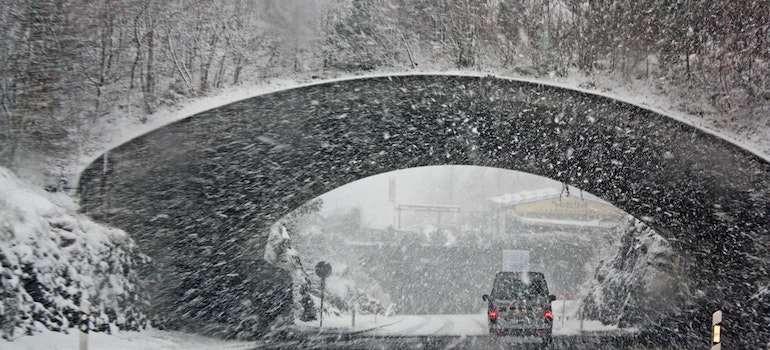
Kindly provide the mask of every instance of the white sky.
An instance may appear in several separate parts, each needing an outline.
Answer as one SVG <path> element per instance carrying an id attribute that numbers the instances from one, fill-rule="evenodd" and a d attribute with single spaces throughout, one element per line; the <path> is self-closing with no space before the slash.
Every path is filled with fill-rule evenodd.
<path id="1" fill-rule="evenodd" d="M 375 228 L 384 228 L 390 225 L 395 225 L 395 204 L 424 204 L 461 206 L 461 210 L 480 210 L 486 199 L 504 194 L 550 187 L 560 188 L 560 183 L 550 179 L 522 172 L 494 168 L 470 166 L 429 166 L 424 167 L 405 169 L 377 175 L 350 183 L 320 196 L 324 203 L 321 214 L 327 216 L 339 212 L 344 212 L 354 207 L 361 207 L 365 224 Z M 390 179 L 395 180 L 395 203 L 390 201 Z"/>

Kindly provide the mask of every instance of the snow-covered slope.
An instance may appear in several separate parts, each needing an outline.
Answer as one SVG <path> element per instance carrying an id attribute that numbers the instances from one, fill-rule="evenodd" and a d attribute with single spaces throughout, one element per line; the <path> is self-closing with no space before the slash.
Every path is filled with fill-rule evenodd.
<path id="1" fill-rule="evenodd" d="M 10 340 L 24 334 L 30 334 L 46 328 L 53 330 L 67 330 L 76 322 L 81 300 L 88 299 L 91 304 L 90 312 L 95 327 L 104 329 L 111 324 L 124 329 L 137 329 L 144 326 L 145 319 L 140 309 L 144 303 L 137 284 L 134 268 L 138 258 L 132 239 L 123 231 L 102 226 L 77 213 L 75 204 L 67 194 L 45 192 L 16 177 L 10 170 L 0 167 L 0 277 L 2 281 L 0 288 L 0 322 L 3 338 Z"/>
<path id="2" fill-rule="evenodd" d="M 251 341 L 223 340 L 215 339 L 193 334 L 173 331 L 162 331 L 154 329 L 150 329 L 140 332 L 124 331 L 116 331 L 111 334 L 99 333 L 90 333 L 88 338 L 89 349 L 110 350 L 240 350 L 259 349 L 261 344 Z M 0 339 L 0 348 L 12 350 L 68 350 L 77 349 L 79 342 L 79 332 L 66 333 L 62 332 L 42 331 L 34 336 L 20 338 L 4 345 Z"/>
<path id="3" fill-rule="evenodd" d="M 618 243 L 612 247 L 613 251 L 599 263 L 593 279 L 584 290 L 583 307 L 586 317 L 621 327 L 641 327 L 652 324 L 663 313 L 684 305 L 686 293 L 687 276 L 678 272 L 679 265 L 669 242 L 655 231 L 640 221 L 629 216 L 624 224 L 616 228 L 619 239 Z"/>

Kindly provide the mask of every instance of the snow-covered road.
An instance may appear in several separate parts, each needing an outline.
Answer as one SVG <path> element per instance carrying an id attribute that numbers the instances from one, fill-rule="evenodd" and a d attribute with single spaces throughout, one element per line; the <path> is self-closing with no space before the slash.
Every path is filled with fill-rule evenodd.
<path id="1" fill-rule="evenodd" d="M 488 334 L 486 316 L 481 309 L 480 313 L 468 314 L 413 315 L 394 315 L 389 317 L 370 315 L 357 315 L 354 327 L 351 315 L 330 316 L 324 314 L 323 327 L 326 331 L 376 336 L 479 336 Z M 575 335 L 588 332 L 606 332 L 621 331 L 617 327 L 604 325 L 597 321 L 591 320 L 580 320 L 578 316 L 579 302 L 571 300 L 557 300 L 552 303 L 554 314 L 553 336 Z M 299 326 L 305 328 L 319 328 L 319 321 L 299 323 Z"/>
<path id="2" fill-rule="evenodd" d="M 230 349 L 234 350 L 263 349 L 307 348 L 310 341 L 312 348 L 345 348 L 358 349 L 362 348 L 479 349 L 505 349 L 516 343 L 517 348 L 537 348 L 537 339 L 522 339 L 510 337 L 489 337 L 486 328 L 486 315 L 482 312 L 471 314 L 445 315 L 395 315 L 391 316 L 357 315 L 354 327 L 350 315 L 324 316 L 324 327 L 320 329 L 318 321 L 297 324 L 301 328 L 311 332 L 300 335 L 298 339 L 281 341 L 228 341 L 171 331 L 147 330 L 140 332 L 115 332 L 111 335 L 103 333 L 91 333 L 89 343 L 93 349 L 127 349 L 163 350 L 188 349 L 192 350 L 215 349 Z M 554 312 L 554 333 L 555 349 L 570 348 L 569 343 L 590 344 L 579 348 L 596 348 L 592 345 L 605 340 L 600 335 L 609 332 L 624 333 L 613 326 L 604 326 L 596 321 L 584 320 L 581 333 L 580 322 L 575 316 L 579 304 L 575 301 L 556 300 L 552 305 Z M 73 331 L 66 333 L 44 331 L 34 336 L 22 336 L 7 344 L 2 348 L 31 350 L 72 349 L 77 348 L 79 332 Z M 318 336 L 327 332 L 332 334 L 346 333 L 352 336 L 339 338 Z M 566 306 L 567 319 L 561 319 L 563 306 Z"/>
<path id="3" fill-rule="evenodd" d="M 483 314 L 469 314 L 467 315 L 411 315 L 393 316 L 394 320 L 379 327 L 366 332 L 367 335 L 399 335 L 410 336 L 433 335 L 448 335 L 471 336 L 488 334 L 485 315 Z"/>
<path id="4" fill-rule="evenodd" d="M 298 325 L 305 330 L 299 336 L 283 342 L 259 344 L 261 349 L 283 349 L 288 345 L 302 347 L 310 340 L 314 348 L 359 349 L 365 348 L 396 349 L 410 348 L 417 349 L 529 349 L 541 349 L 541 340 L 536 337 L 507 337 L 492 336 L 488 335 L 486 315 L 482 312 L 471 314 L 415 315 L 395 315 L 386 317 L 370 315 L 358 315 L 353 327 L 351 315 L 324 317 L 323 328 L 318 328 L 318 321 L 305 323 Z M 626 344 L 633 343 L 634 333 L 611 326 L 605 326 L 596 321 L 583 320 L 581 329 L 581 321 L 574 316 L 578 308 L 578 303 L 574 301 L 555 301 L 552 306 L 555 311 L 554 328 L 554 349 L 610 349 L 625 348 Z M 560 312 L 566 306 L 566 314 Z M 567 314 L 568 318 L 561 318 Z"/>

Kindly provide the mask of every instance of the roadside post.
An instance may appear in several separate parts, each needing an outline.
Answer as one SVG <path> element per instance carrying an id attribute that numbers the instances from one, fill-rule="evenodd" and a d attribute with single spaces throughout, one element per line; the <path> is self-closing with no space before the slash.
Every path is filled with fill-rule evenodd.
<path id="1" fill-rule="evenodd" d="M 712 318 L 712 343 L 711 350 L 721 350 L 721 333 L 722 311 L 720 310 L 713 313 Z"/>
<path id="2" fill-rule="evenodd" d="M 352 323 L 352 328 L 355 328 L 355 326 L 356 306 L 358 302 L 359 295 L 358 294 L 358 290 L 359 289 L 355 288 L 355 292 L 353 294 L 353 299 L 351 303 Z"/>
<path id="3" fill-rule="evenodd" d="M 83 298 L 80 303 L 80 308 L 79 327 L 80 331 L 79 342 L 79 350 L 88 350 L 88 341 L 90 310 L 90 303 L 87 299 Z"/>
<path id="4" fill-rule="evenodd" d="M 323 327 L 323 309 L 325 285 L 325 280 L 331 273 L 332 269 L 330 264 L 323 261 L 320 261 L 315 267 L 315 272 L 317 276 L 321 278 L 321 290 L 320 313 L 320 323 L 319 327 Z"/>
<path id="5" fill-rule="evenodd" d="M 567 297 L 565 292 L 562 296 L 563 300 L 561 320 L 562 322 L 562 328 L 564 328 L 564 325 L 566 317 L 566 301 Z"/>
<path id="6" fill-rule="evenodd" d="M 579 320 L 580 324 L 579 329 L 580 333 L 582 334 L 584 327 L 584 320 L 583 309 L 582 304 L 579 308 Z"/>
<path id="7" fill-rule="evenodd" d="M 377 321 L 377 318 L 380 306 L 379 293 L 379 289 L 380 288 L 376 289 L 376 298 L 375 309 L 374 322 L 376 325 Z"/>

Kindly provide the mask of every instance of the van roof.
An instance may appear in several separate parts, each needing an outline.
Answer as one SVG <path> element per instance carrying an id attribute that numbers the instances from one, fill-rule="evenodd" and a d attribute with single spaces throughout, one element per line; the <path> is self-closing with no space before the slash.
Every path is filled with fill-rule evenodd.
<path id="1" fill-rule="evenodd" d="M 496 274 L 496 278 L 505 276 L 507 277 L 509 276 L 515 278 L 521 278 L 522 274 L 526 273 L 527 274 L 529 278 L 544 279 L 544 274 L 541 272 L 534 272 L 530 271 L 526 272 L 517 272 L 505 271 L 501 271 Z"/>

